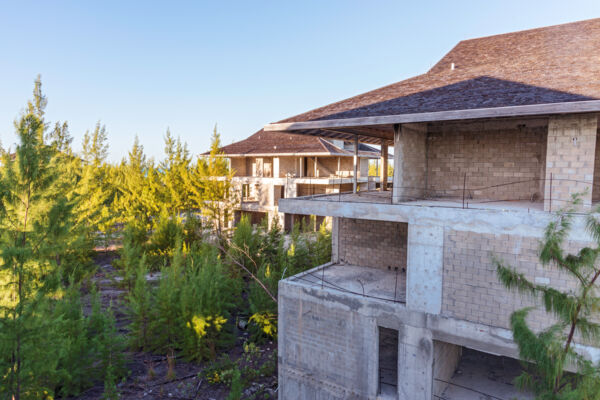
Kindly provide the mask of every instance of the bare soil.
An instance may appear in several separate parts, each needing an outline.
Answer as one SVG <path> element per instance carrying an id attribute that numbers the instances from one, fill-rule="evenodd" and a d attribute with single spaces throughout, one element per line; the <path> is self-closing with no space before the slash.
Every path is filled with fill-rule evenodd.
<path id="1" fill-rule="evenodd" d="M 128 351 L 126 354 L 128 374 L 118 386 L 122 400 L 135 399 L 169 399 L 194 400 L 225 399 L 229 393 L 229 387 L 224 384 L 209 383 L 201 371 L 211 366 L 211 362 L 196 363 L 184 361 L 177 357 L 172 361 L 174 374 L 168 379 L 169 362 L 165 354 L 156 354 L 145 352 Z M 92 279 L 98 288 L 103 308 L 111 306 L 116 319 L 116 325 L 121 334 L 127 335 L 129 322 L 125 313 L 125 300 L 126 290 L 119 281 L 121 276 L 118 270 L 113 265 L 119 254 L 113 250 L 97 252 L 95 263 L 99 266 L 96 273 Z M 276 363 L 271 375 L 258 377 L 244 387 L 242 399 L 275 399 L 277 395 Z M 246 331 L 239 329 L 234 345 L 224 353 L 233 361 L 240 359 L 240 366 L 245 367 L 243 346 L 249 335 Z M 276 346 L 272 341 L 259 346 L 252 365 L 259 365 L 276 359 Z M 102 399 L 103 384 L 99 381 L 95 386 L 89 389 L 76 398 L 81 400 Z"/>

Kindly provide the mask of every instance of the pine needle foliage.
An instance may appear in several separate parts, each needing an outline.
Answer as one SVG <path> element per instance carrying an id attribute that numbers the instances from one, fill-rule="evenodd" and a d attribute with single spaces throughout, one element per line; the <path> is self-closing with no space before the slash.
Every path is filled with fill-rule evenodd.
<path id="1" fill-rule="evenodd" d="M 233 208 L 236 203 L 237 199 L 232 188 L 231 180 L 235 172 L 229 168 L 228 160 L 222 156 L 220 136 L 215 125 L 209 154 L 198 158 L 195 165 L 186 176 L 186 186 L 190 192 L 190 199 L 196 208 L 202 210 L 203 214 L 210 222 L 217 236 L 221 238 L 224 230 L 229 224 L 233 216 Z"/>
<path id="2" fill-rule="evenodd" d="M 64 396 L 75 395 L 99 378 L 104 378 L 109 365 L 103 361 L 108 348 L 113 348 L 111 365 L 115 376 L 123 372 L 116 368 L 122 349 L 114 345 L 119 339 L 114 328 L 114 322 L 97 306 L 90 317 L 83 314 L 79 288 L 76 282 L 82 275 L 78 271 L 79 266 L 88 264 L 91 246 L 85 234 L 85 225 L 78 222 L 74 211 L 80 200 L 76 189 L 78 184 L 77 161 L 70 149 L 71 140 L 66 124 L 57 124 L 54 130 L 47 134 L 47 125 L 44 119 L 44 108 L 47 102 L 41 91 L 41 80 L 35 82 L 33 99 L 15 124 L 19 141 L 13 157 L 3 150 L 0 174 L 0 397 L 16 400 L 27 399 L 50 399 L 57 395 Z"/>
<path id="3" fill-rule="evenodd" d="M 587 230 L 596 241 L 594 246 L 582 248 L 577 254 L 569 254 L 563 249 L 572 226 L 574 208 L 566 208 L 557 213 L 556 219 L 547 226 L 541 247 L 539 259 L 544 266 L 558 269 L 577 282 L 577 288 L 572 291 L 562 291 L 553 287 L 532 282 L 524 275 L 500 260 L 495 259 L 498 278 L 507 288 L 540 300 L 546 312 L 552 314 L 556 322 L 537 334 L 527 325 L 527 317 L 532 307 L 519 310 L 512 314 L 510 321 L 514 339 L 518 346 L 521 358 L 531 363 L 526 371 L 515 381 L 519 387 L 533 390 L 539 399 L 548 400 L 581 399 L 587 400 L 600 398 L 600 366 L 594 366 L 574 349 L 574 339 L 597 342 L 600 337 L 600 325 L 594 320 L 598 315 L 600 300 L 598 296 L 598 279 L 600 275 L 598 260 L 600 253 L 600 222 L 597 217 L 600 209 L 587 215 Z M 575 367 L 578 373 L 566 373 L 568 366 Z M 575 206 L 580 202 L 577 195 L 574 199 Z"/>

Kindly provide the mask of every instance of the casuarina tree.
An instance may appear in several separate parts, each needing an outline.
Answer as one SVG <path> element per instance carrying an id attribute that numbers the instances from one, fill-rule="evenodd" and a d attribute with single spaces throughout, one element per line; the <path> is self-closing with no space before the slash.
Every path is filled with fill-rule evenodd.
<path id="1" fill-rule="evenodd" d="M 587 215 L 587 229 L 594 242 L 592 246 L 583 248 L 574 254 L 567 253 L 565 245 L 572 227 L 574 207 L 557 212 L 556 220 L 547 226 L 540 250 L 539 259 L 544 267 L 557 269 L 570 279 L 576 282 L 575 290 L 564 291 L 554 287 L 533 282 L 513 268 L 499 260 L 495 261 L 499 279 L 507 288 L 540 299 L 546 312 L 552 314 L 555 323 L 539 332 L 534 332 L 528 324 L 527 317 L 532 308 L 524 308 L 513 313 L 510 321 L 515 341 L 522 359 L 530 362 L 516 383 L 521 388 L 533 390 L 539 399 L 548 400 L 580 399 L 584 400 L 600 398 L 600 366 L 596 366 L 575 351 L 574 340 L 597 343 L 600 336 L 600 326 L 597 321 L 600 309 L 600 299 L 598 291 L 600 272 L 599 258 L 600 252 L 600 222 L 597 209 Z M 567 372 L 568 368 L 575 372 Z"/>

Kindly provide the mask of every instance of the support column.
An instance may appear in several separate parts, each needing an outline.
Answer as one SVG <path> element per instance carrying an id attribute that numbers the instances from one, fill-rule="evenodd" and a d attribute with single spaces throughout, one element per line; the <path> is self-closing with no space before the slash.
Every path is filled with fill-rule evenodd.
<path id="1" fill-rule="evenodd" d="M 381 149 L 381 172 L 380 185 L 381 191 L 387 191 L 388 169 L 388 145 L 382 140 Z"/>
<path id="2" fill-rule="evenodd" d="M 546 167 L 544 205 L 545 211 L 555 211 L 568 205 L 573 194 L 580 193 L 583 207 L 590 207 L 592 200 L 596 141 L 598 118 L 597 114 L 579 114 L 550 117 L 548 127 L 548 136 L 546 150 Z"/>
<path id="3" fill-rule="evenodd" d="M 314 177 L 317 177 L 318 171 L 317 157 L 315 155 L 314 160 Z"/>
<path id="4" fill-rule="evenodd" d="M 406 290 L 407 296 L 406 302 L 407 309 L 433 314 L 440 314 L 442 303 L 443 260 L 444 232 L 444 227 L 415 225 L 408 223 L 407 250 L 407 285 Z"/>
<path id="5" fill-rule="evenodd" d="M 398 365 L 398 396 L 399 400 L 432 400 L 433 378 L 434 345 L 431 331 L 427 329 L 417 328 L 408 325 L 404 325 L 399 332 Z"/>
<path id="6" fill-rule="evenodd" d="M 426 190 L 425 185 L 427 173 L 426 163 L 427 159 L 426 145 L 427 141 L 427 124 L 406 124 L 400 125 L 396 124 L 394 127 L 394 160 L 393 193 L 392 198 L 394 203 L 398 203 L 422 198 Z"/>
<path id="7" fill-rule="evenodd" d="M 358 147 L 359 145 L 358 141 L 358 137 L 359 136 L 355 135 L 354 142 L 354 147 L 353 168 L 353 193 L 357 193 L 357 188 L 358 168 Z"/>

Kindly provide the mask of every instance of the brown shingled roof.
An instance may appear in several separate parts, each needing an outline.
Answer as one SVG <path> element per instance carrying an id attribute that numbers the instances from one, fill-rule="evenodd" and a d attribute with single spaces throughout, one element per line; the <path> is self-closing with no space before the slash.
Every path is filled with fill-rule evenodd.
<path id="1" fill-rule="evenodd" d="M 583 21 L 463 41 L 458 44 L 432 68 L 427 73 L 289 118 L 280 122 L 292 122 L 336 119 L 485 108 L 570 102 L 600 99 L 600 18 Z"/>
<path id="2" fill-rule="evenodd" d="M 245 139 L 223 147 L 222 152 L 229 156 L 275 155 L 282 154 L 313 154 L 339 156 L 353 156 L 353 151 L 340 148 L 325 139 L 313 136 L 297 135 L 293 135 L 276 132 L 266 132 L 261 130 Z M 359 155 L 365 157 L 378 157 L 380 153 L 376 148 L 360 143 L 359 146 Z"/>

